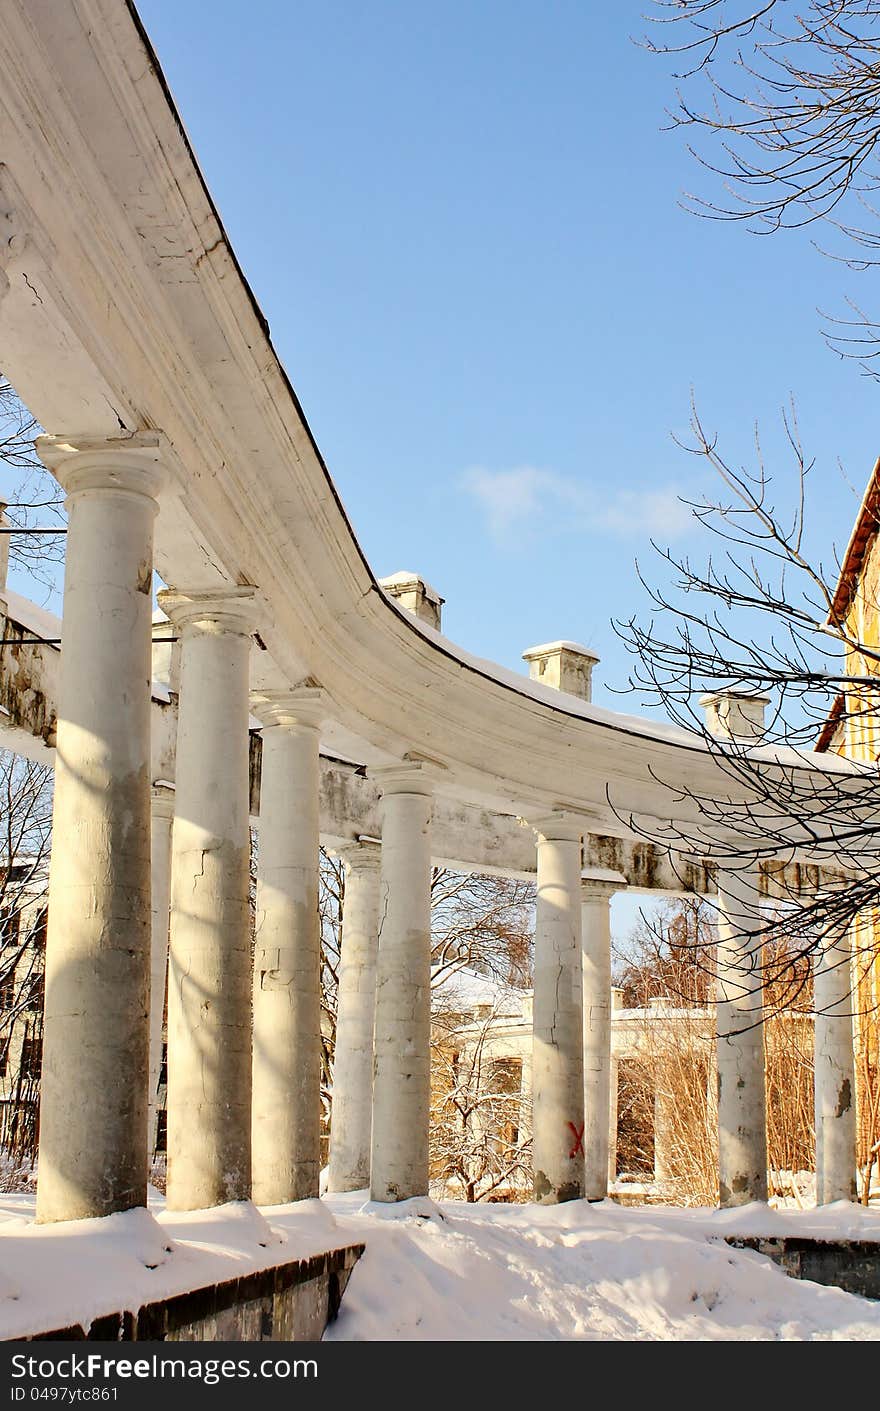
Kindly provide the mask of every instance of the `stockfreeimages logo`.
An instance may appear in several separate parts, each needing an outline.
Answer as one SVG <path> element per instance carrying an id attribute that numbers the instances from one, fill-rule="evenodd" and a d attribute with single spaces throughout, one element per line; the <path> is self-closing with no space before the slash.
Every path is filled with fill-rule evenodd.
<path id="1" fill-rule="evenodd" d="M 263 1359 L 251 1361 L 243 1358 L 205 1359 L 166 1358 L 155 1354 L 141 1358 L 120 1357 L 97 1353 L 82 1355 L 74 1353 L 55 1358 L 13 1354 L 11 1376 L 14 1382 L 28 1382 L 146 1380 L 193 1380 L 211 1386 L 227 1380 L 246 1379 L 317 1379 L 318 1365 L 315 1359 Z M 47 1389 L 24 1384 L 11 1387 L 11 1400 L 34 1399 Z M 53 1386 L 51 1391 L 75 1393 L 67 1397 L 51 1397 L 60 1401 L 94 1399 L 87 1388 L 69 1388 Z"/>

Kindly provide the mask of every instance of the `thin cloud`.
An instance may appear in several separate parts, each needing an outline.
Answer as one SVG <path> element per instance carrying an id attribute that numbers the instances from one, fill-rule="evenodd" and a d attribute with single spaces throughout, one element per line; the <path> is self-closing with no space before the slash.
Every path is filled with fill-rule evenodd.
<path id="1" fill-rule="evenodd" d="M 622 538 L 670 540 L 681 537 L 694 527 L 693 512 L 679 500 L 680 490 L 671 484 L 647 491 L 603 486 L 530 465 L 496 471 L 474 466 L 461 477 L 461 485 L 482 510 L 491 536 L 502 545 L 530 531 L 611 534 Z"/>

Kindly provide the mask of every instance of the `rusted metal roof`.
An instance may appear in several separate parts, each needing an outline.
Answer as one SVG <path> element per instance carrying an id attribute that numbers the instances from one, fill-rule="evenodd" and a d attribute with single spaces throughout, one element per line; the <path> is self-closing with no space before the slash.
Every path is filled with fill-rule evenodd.
<path id="1" fill-rule="evenodd" d="M 844 692 L 839 692 L 836 696 L 827 718 L 822 727 L 814 747 L 815 752 L 824 752 L 829 749 L 844 709 L 845 697 Z"/>
<path id="2" fill-rule="evenodd" d="M 828 621 L 833 624 L 842 622 L 852 603 L 869 548 L 880 530 L 880 458 L 878 458 L 869 480 L 843 560 L 839 579 Z"/>

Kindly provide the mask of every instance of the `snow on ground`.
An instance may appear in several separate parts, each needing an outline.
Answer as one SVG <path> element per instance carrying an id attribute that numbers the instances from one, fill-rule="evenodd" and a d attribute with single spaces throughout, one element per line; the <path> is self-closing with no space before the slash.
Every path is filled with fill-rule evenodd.
<path id="1" fill-rule="evenodd" d="M 880 1214 L 842 1203 L 816 1211 L 774 1211 L 759 1205 L 723 1212 L 576 1202 L 556 1207 L 444 1204 L 419 1199 L 396 1206 L 370 1205 L 360 1193 L 257 1211 L 247 1204 L 182 1215 L 165 1212 L 157 1195 L 144 1210 L 59 1226 L 34 1226 L 32 1195 L 0 1195 L 0 1336 L 8 1338 L 116 1309 L 345 1243 L 365 1242 L 367 1251 L 352 1275 L 338 1320 L 327 1332 L 327 1341 L 664 1340 L 880 1340 L 880 1305 L 833 1289 L 787 1278 L 768 1258 L 726 1246 L 725 1234 L 791 1234 L 880 1240 Z"/>
<path id="2" fill-rule="evenodd" d="M 880 1305 L 828 1288 L 787 1278 L 768 1258 L 725 1246 L 720 1236 L 736 1233 L 795 1233 L 880 1238 L 880 1217 L 855 1208 L 781 1214 L 759 1207 L 725 1213 L 622 1208 L 608 1201 L 597 1205 L 579 1202 L 553 1207 L 408 1203 L 400 1207 L 367 1207 L 368 1213 L 358 1213 L 359 1198 L 332 1198 L 340 1228 L 367 1242 L 367 1251 L 352 1276 L 337 1323 L 327 1331 L 326 1340 L 880 1340 Z"/>

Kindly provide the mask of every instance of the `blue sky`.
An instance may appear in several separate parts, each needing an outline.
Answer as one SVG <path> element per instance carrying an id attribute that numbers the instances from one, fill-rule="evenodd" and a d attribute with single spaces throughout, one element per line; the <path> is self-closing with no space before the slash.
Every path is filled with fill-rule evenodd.
<path id="1" fill-rule="evenodd" d="M 649 567 L 651 533 L 698 554 L 701 542 L 675 497 L 699 488 L 702 473 L 669 436 L 686 428 L 691 386 L 708 423 L 746 456 L 757 417 L 772 461 L 780 407 L 796 396 L 804 441 L 818 460 L 814 486 L 818 546 L 846 542 L 857 504 L 836 467 L 839 458 L 860 494 L 875 456 L 873 385 L 824 347 L 816 307 L 840 309 L 848 289 L 864 297 L 863 285 L 813 250 L 808 231 L 768 239 L 687 215 L 677 205 L 683 188 L 711 189 L 685 151 L 682 133 L 662 131 L 674 88 L 668 66 L 631 42 L 643 29 L 641 0 L 604 5 L 581 0 L 326 1 L 322 4 L 213 0 L 141 0 L 140 8 L 219 209 L 368 556 L 380 575 L 405 567 L 425 574 L 446 597 L 445 630 L 468 648 L 518 669 L 523 648 L 557 637 L 581 639 L 601 654 L 596 699 L 632 709 L 602 685 L 624 685 L 628 662 L 608 623 L 645 603 L 632 566 L 636 555 Z"/>

